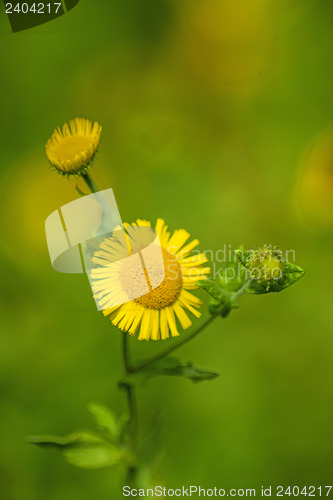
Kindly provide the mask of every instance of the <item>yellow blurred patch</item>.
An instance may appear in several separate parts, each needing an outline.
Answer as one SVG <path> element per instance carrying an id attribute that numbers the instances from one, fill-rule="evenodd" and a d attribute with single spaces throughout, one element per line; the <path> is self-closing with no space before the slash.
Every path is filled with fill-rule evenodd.
<path id="1" fill-rule="evenodd" d="M 80 196 L 75 189 L 78 180 L 69 181 L 51 170 L 47 160 L 43 153 L 39 152 L 29 156 L 26 160 L 14 165 L 2 183 L 1 202 L 1 214 L 5 245 L 4 249 L 9 258 L 13 259 L 15 264 L 24 267 L 28 266 L 39 267 L 41 258 L 49 261 L 48 252 L 45 235 L 45 220 L 49 214 L 61 206 Z M 80 179 L 79 185 L 83 191 L 88 193 L 88 190 Z"/>
<path id="2" fill-rule="evenodd" d="M 276 37 L 278 32 L 280 14 L 285 7 L 284 2 L 261 0 L 187 0 L 179 4 L 182 21 L 180 28 L 179 37 L 179 45 L 187 61 L 201 77 L 207 78 L 219 85 L 236 87 L 259 82 L 271 66 L 275 56 Z"/>
<path id="3" fill-rule="evenodd" d="M 304 159 L 300 170 L 300 174 L 297 187 L 297 206 L 301 217 L 305 224 L 314 229 L 322 231 L 333 229 L 333 129 L 318 138 L 310 148 Z"/>

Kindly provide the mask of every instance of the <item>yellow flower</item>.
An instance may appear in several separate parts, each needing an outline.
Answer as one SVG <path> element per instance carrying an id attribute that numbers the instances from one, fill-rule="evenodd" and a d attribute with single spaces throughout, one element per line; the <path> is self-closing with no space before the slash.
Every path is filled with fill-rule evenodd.
<path id="1" fill-rule="evenodd" d="M 77 118 L 74 120 L 70 120 L 69 125 L 65 123 L 62 130 L 58 127 L 46 144 L 46 154 L 51 164 L 59 173 L 67 176 L 74 175 L 80 175 L 86 172 L 93 160 L 98 148 L 102 128 L 96 121 L 93 125 L 89 120 L 81 118 Z"/>
<path id="2" fill-rule="evenodd" d="M 175 230 L 171 237 L 166 225 L 162 219 L 158 219 L 155 227 L 161 246 L 164 264 L 164 279 L 158 286 L 138 298 L 104 310 L 104 315 L 109 317 L 113 324 L 123 331 L 133 335 L 139 330 L 138 340 L 156 340 L 169 338 L 170 332 L 173 337 L 179 336 L 177 320 L 183 329 L 189 328 L 192 322 L 187 313 L 191 313 L 199 318 L 202 314 L 197 310 L 202 302 L 194 295 L 188 291 L 197 288 L 196 282 L 201 279 L 205 279 L 210 269 L 201 265 L 208 261 L 204 253 L 198 253 L 193 254 L 193 250 L 200 242 L 196 239 L 186 245 L 190 234 L 183 229 Z M 126 254 L 126 242 L 115 241 L 114 237 L 103 240 L 98 251 L 94 253 L 93 261 L 102 267 L 91 271 L 92 288 L 96 300 L 103 298 L 106 308 L 114 289 L 120 295 L 124 276 L 128 279 L 130 271 L 127 263 L 125 269 L 119 270 L 120 276 L 114 271 L 109 271 L 108 265 L 113 262 L 115 253 L 119 254 L 119 248 L 122 247 Z M 137 220 L 137 223 L 130 226 L 124 225 L 125 229 L 145 226 L 150 227 L 150 222 L 143 220 Z"/>

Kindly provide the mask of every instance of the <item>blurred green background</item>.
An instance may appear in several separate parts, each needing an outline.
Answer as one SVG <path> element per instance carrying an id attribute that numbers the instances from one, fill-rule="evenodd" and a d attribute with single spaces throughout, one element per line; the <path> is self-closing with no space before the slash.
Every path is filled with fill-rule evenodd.
<path id="1" fill-rule="evenodd" d="M 159 483 L 170 487 L 200 483 L 201 487 L 248 488 L 275 485 L 326 485 L 332 480 L 333 442 L 333 368 L 332 269 L 333 218 L 333 3 L 329 0 L 126 0 L 116 2 L 83 0 L 67 15 L 34 29 L 12 35 L 6 15 L 0 12 L 1 118 L 0 124 L 1 228 L 0 441 L 0 496 L 6 500 L 121 499 L 122 471 L 116 468 L 93 471 L 77 470 L 57 456 L 29 445 L 25 439 L 30 434 L 66 434 L 75 429 L 93 426 L 86 407 L 92 399 L 121 412 L 125 407 L 124 395 L 116 388 L 123 369 L 120 353 L 121 334 L 97 312 L 86 276 L 57 274 L 50 265 L 44 234 L 44 220 L 55 209 L 77 197 L 76 181 L 67 181 L 49 170 L 43 146 L 55 127 L 78 115 L 99 121 L 104 128 L 96 166 L 90 172 L 101 188 L 113 187 L 123 220 L 164 218 L 172 230 L 183 226 L 200 240 L 202 249 L 214 250 L 243 243 L 250 248 L 265 241 L 296 252 L 296 262 L 308 271 L 301 281 L 283 293 L 243 298 L 241 310 L 212 325 L 204 334 L 178 352 L 181 358 L 221 372 L 219 379 L 197 385 L 181 379 L 154 379 L 139 395 L 140 427 L 146 431 L 156 410 L 165 410 L 169 422 L 164 457 L 159 472 Z M 130 342 L 135 357 L 144 357 L 173 342 L 141 343 L 132 338 Z"/>

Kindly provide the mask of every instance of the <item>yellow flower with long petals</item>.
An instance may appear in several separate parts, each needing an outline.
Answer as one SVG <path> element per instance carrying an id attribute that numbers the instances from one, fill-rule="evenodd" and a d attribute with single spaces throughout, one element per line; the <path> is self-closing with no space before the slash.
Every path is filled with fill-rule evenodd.
<path id="1" fill-rule="evenodd" d="M 113 324 L 123 331 L 133 335 L 139 330 L 138 340 L 156 340 L 169 338 L 170 332 L 173 337 L 179 336 L 179 323 L 184 330 L 192 325 L 188 312 L 199 318 L 201 314 L 198 310 L 201 304 L 200 300 L 188 290 L 197 289 L 196 282 L 201 279 L 205 279 L 211 269 L 201 266 L 208 261 L 204 253 L 193 253 L 193 250 L 200 242 L 196 239 L 187 244 L 190 235 L 186 230 L 182 229 L 177 230 L 171 235 L 162 219 L 158 219 L 155 228 L 162 250 L 164 266 L 164 280 L 155 288 L 135 299 L 104 310 L 104 315 L 109 317 Z M 120 242 L 112 242 L 112 237 L 106 239 L 100 244 L 100 249 L 96 251 L 92 260 L 102 267 L 92 271 L 91 276 L 92 288 L 96 299 L 104 296 L 106 305 L 114 290 L 121 294 L 123 271 L 109 271 L 110 262 L 114 260 L 115 250 L 119 257 Z M 151 227 L 150 222 L 143 220 L 138 220 L 129 227 Z M 125 272 L 127 278 L 129 272 L 128 267 Z M 122 247 L 126 252 L 126 242 Z"/>
<path id="2" fill-rule="evenodd" d="M 93 161 L 99 145 L 102 128 L 96 121 L 93 125 L 89 120 L 81 118 L 76 118 L 75 120 L 71 120 L 69 124 L 65 123 L 62 130 L 58 127 L 46 144 L 46 154 L 52 166 L 61 174 L 66 176 L 79 175 L 85 173 Z"/>

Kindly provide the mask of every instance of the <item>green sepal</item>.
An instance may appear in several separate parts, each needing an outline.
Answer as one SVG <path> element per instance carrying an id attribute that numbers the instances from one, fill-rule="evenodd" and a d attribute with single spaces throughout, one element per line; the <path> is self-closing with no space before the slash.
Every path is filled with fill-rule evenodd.
<path id="1" fill-rule="evenodd" d="M 138 387 L 145 385 L 151 378 L 162 375 L 167 376 L 177 376 L 186 378 L 194 382 L 199 382 L 216 378 L 220 374 L 215 371 L 199 369 L 191 362 L 183 362 L 173 357 L 166 357 L 159 360 L 136 372 L 130 373 L 122 380 L 119 383 L 120 386 L 129 386 L 127 385 Z"/>
<path id="2" fill-rule="evenodd" d="M 247 262 L 250 257 L 251 253 L 246 250 L 245 249 L 244 245 L 239 245 L 235 250 L 235 252 L 234 252 L 236 260 L 238 260 L 245 268 L 247 263 Z"/>

